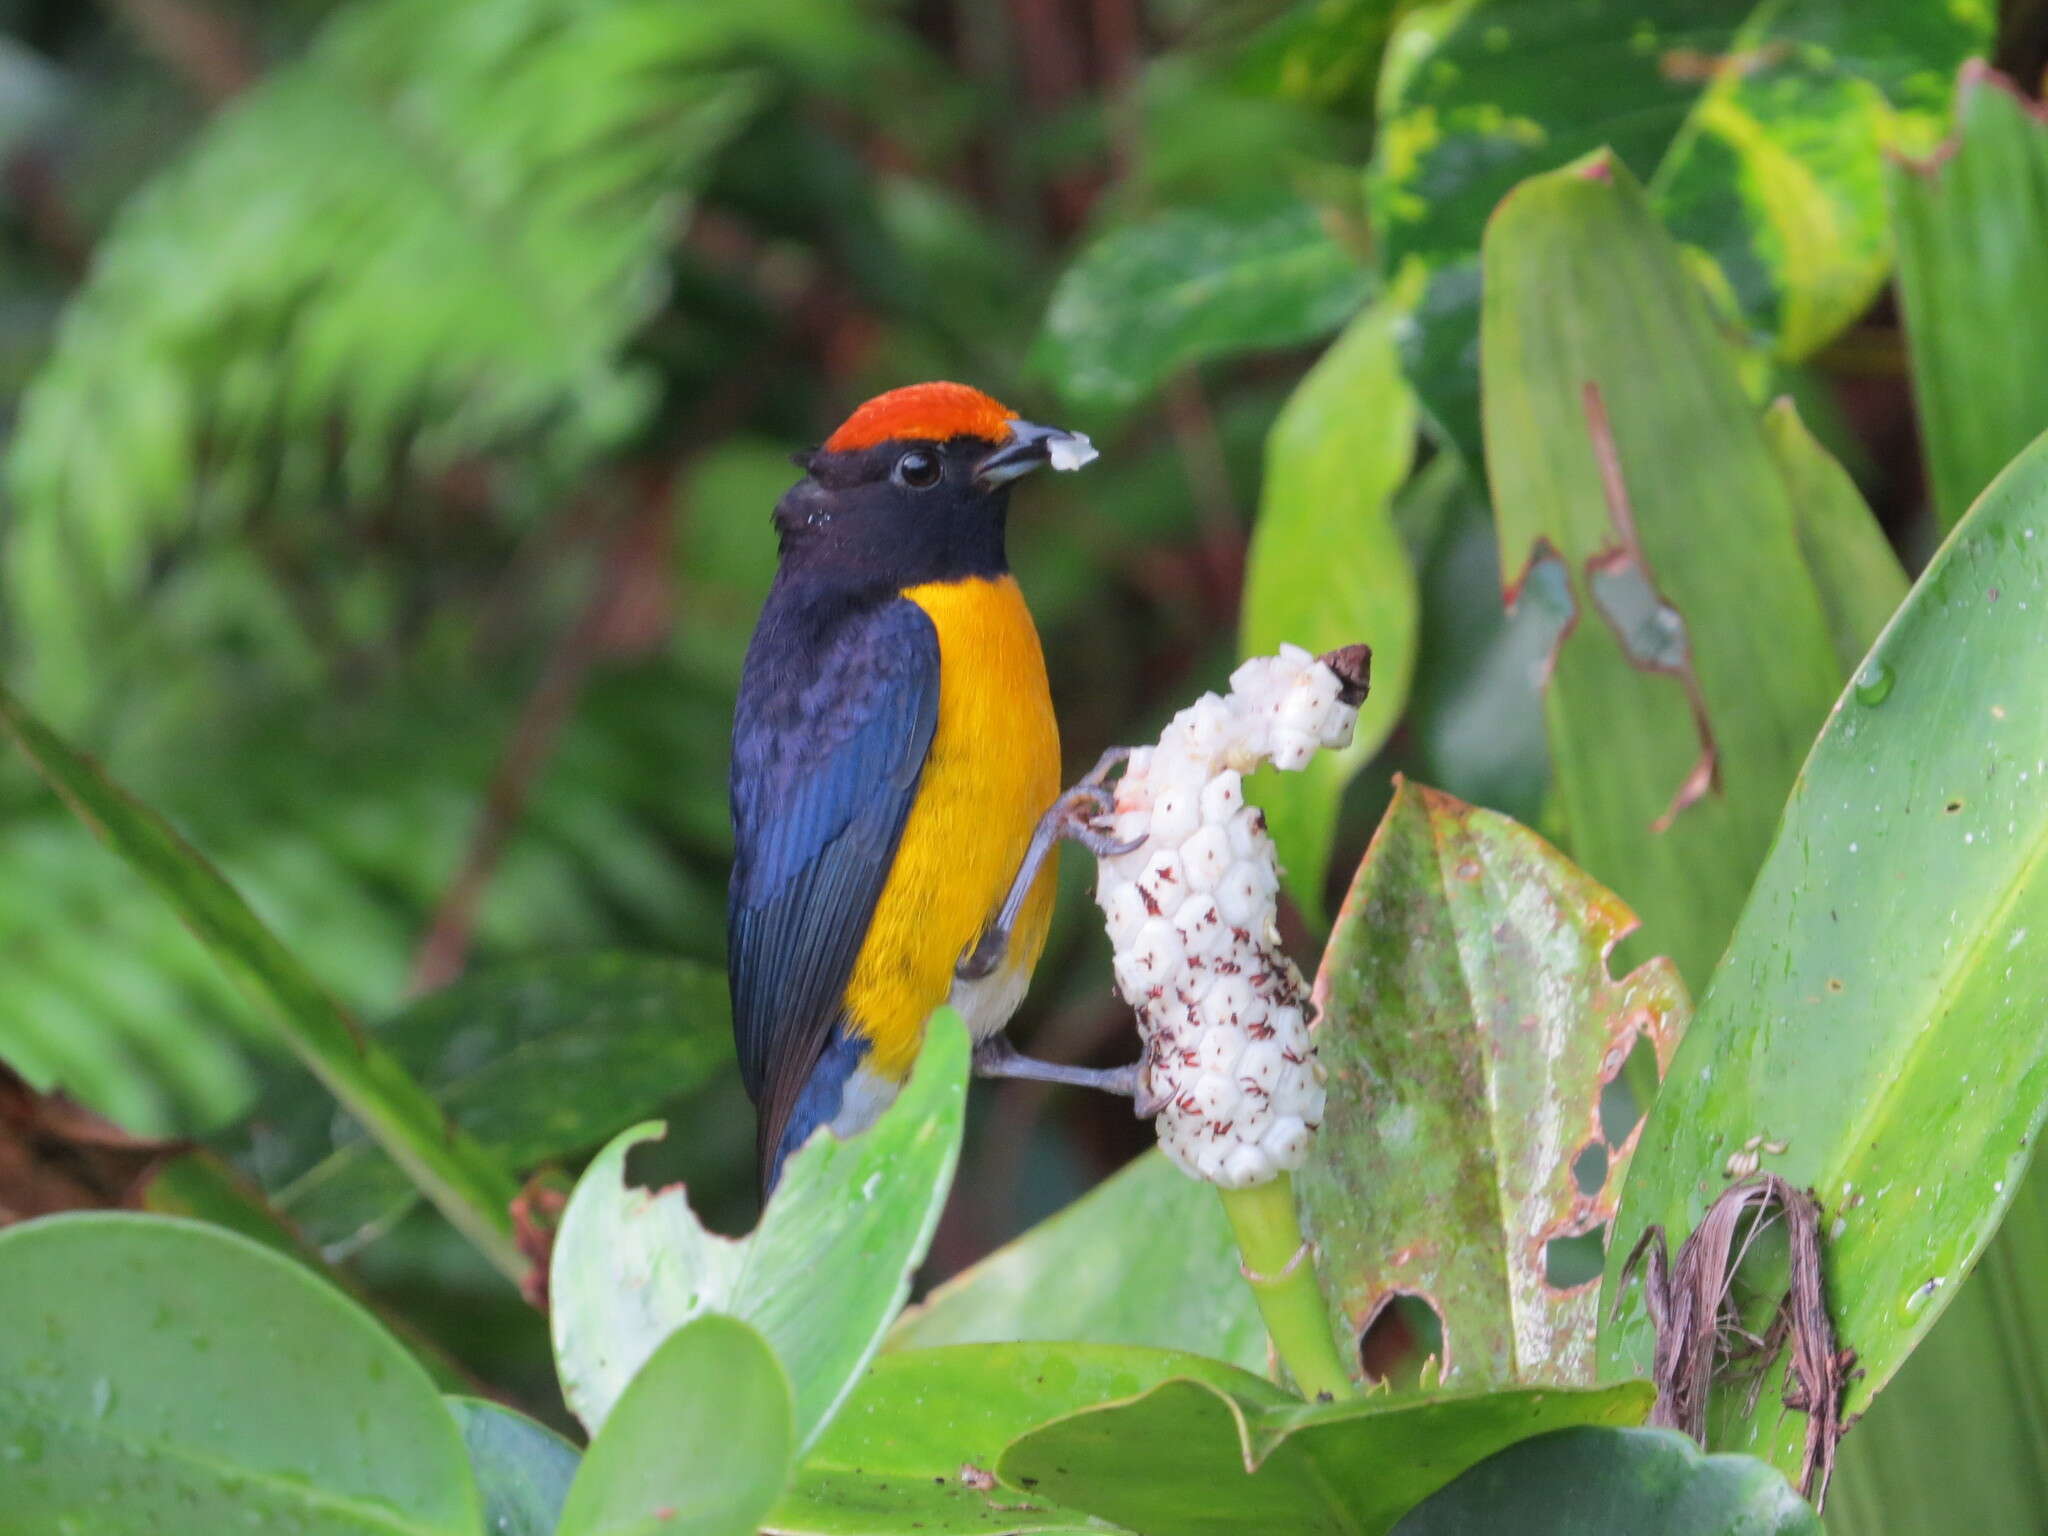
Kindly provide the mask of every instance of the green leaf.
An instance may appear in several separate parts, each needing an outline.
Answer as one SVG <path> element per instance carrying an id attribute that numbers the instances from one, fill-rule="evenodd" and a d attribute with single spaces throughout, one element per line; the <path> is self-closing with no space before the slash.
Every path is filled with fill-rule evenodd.
<path id="1" fill-rule="evenodd" d="M 1680 48 L 1706 59 L 1721 52 L 1750 8 L 1751 0 L 1650 0 L 1599 0 L 1565 7 L 1543 0 L 1439 0 L 1409 9 L 1397 24 L 1381 82 L 1381 120 L 1367 182 L 1382 277 L 1390 283 L 1417 269 L 1427 277 L 1414 328 L 1406 335 L 1406 364 L 1424 407 L 1473 468 L 1481 464 L 1478 361 L 1481 235 L 1495 207 L 1523 179 L 1605 146 L 1644 176 L 1657 166 L 1703 85 L 1699 77 L 1665 69 L 1663 59 Z"/>
<path id="2" fill-rule="evenodd" d="M 973 1342 L 1076 1340 L 1197 1352 L 1255 1372 L 1265 1369 L 1269 1345 L 1251 1293 L 1239 1272 L 1238 1248 L 1212 1189 L 1184 1174 L 1151 1149 L 1072 1204 L 931 1292 L 923 1302 L 906 1310 L 888 1337 L 891 1350 Z M 1131 1241 L 1132 1233 L 1173 1233 L 1172 1242 Z"/>
<path id="3" fill-rule="evenodd" d="M 535 958 L 483 971 L 419 1000 L 377 1030 L 377 1039 L 420 1081 L 452 1123 L 471 1135 L 508 1169 L 521 1170 L 589 1149 L 672 1100 L 702 1087 L 731 1063 L 729 1000 L 723 974 L 697 962 L 631 953 Z M 325 1249 L 353 1246 L 391 1225 L 415 1205 L 419 1191 L 374 1141 L 348 1133 L 336 1148 L 280 1191 L 280 1203 L 290 1219 Z"/>
<path id="4" fill-rule="evenodd" d="M 387 1151 L 456 1227 L 509 1278 L 520 1279 L 527 1267 L 512 1238 L 508 1206 L 516 1191 L 508 1172 L 484 1149 L 450 1125 L 418 1083 L 340 1007 L 307 968 L 264 927 L 238 893 L 158 815 L 135 800 L 0 689 L 0 729 L 5 729 L 67 806 L 156 890 L 256 1004 L 281 1045 L 288 1047 Z"/>
<path id="5" fill-rule="evenodd" d="M 133 639 L 138 673 L 111 684 L 121 717 L 89 738 L 117 749 L 116 774 L 214 861 L 279 935 L 318 935 L 320 973 L 347 1009 L 381 1016 L 403 992 L 423 921 L 458 866 L 517 704 L 518 671 L 498 660 L 450 679 L 414 664 L 384 687 L 271 694 L 248 682 L 248 658 L 163 656 L 165 633 L 152 616 Z M 0 1054 L 39 1086 L 61 1088 L 141 1135 L 212 1135 L 247 1111 L 256 1086 L 242 1048 L 269 1033 L 201 945 L 150 889 L 115 861 L 80 858 L 73 819 L 22 776 L 23 804 L 0 818 L 0 952 L 7 954 L 9 985 L 0 989 Z M 723 754 L 700 751 L 706 736 L 729 729 L 733 671 L 700 681 L 667 659 L 651 658 L 594 675 L 520 821 L 476 918 L 477 958 L 618 944 L 621 927 L 722 965 L 723 878 L 714 860 L 727 841 Z M 331 1115 L 305 1144 L 261 1163 L 267 1180 L 297 1174 L 334 1146 Z M 323 1091 L 305 1099 L 325 1115 Z"/>
<path id="6" fill-rule="evenodd" d="M 152 1169 L 146 1180 L 127 1191 L 132 1207 L 160 1216 L 181 1217 L 235 1233 L 297 1263 L 367 1308 L 408 1348 L 444 1391 L 464 1391 L 474 1379 L 437 1343 L 404 1318 L 379 1305 L 355 1277 L 333 1265 L 273 1208 L 253 1182 L 211 1151 L 196 1148 L 168 1158 Z"/>
<path id="7" fill-rule="evenodd" d="M 1708 256 L 1742 320 L 1784 360 L 1806 358 L 1853 322 L 1877 295 L 1891 264 L 1891 229 L 1885 206 L 1883 155 L 1888 145 L 1929 145 L 1940 133 L 1959 66 L 1991 47 L 1996 9 L 1987 3 L 1925 4 L 1918 0 L 1860 0 L 1851 6 L 1799 0 L 1760 0 L 1713 70 L 1710 83 L 1654 174 L 1652 202 L 1677 238 Z"/>
<path id="8" fill-rule="evenodd" d="M 1382 122 L 1367 183 L 1384 279 L 1418 268 L 1428 279 L 1405 360 L 1425 408 L 1473 466 L 1480 461 L 1479 393 L 1474 341 L 1480 323 L 1480 237 L 1495 208 L 1515 184 L 1603 147 L 1658 189 L 1658 206 L 1680 238 L 1703 246 L 1703 265 L 1728 303 L 1790 356 L 1802 356 L 1853 317 L 1881 281 L 1887 257 L 1878 163 L 1880 129 L 1911 138 L 1942 105 L 1957 65 L 1990 42 L 1992 18 L 1988 4 L 1926 5 L 1919 0 L 1860 0 L 1855 6 L 1731 0 L 1440 0 L 1410 8 L 1397 24 L 1381 86 Z"/>
<path id="9" fill-rule="evenodd" d="M 1285 6 L 1246 41 L 1230 68 L 1230 79 L 1242 90 L 1370 118 L 1381 61 L 1398 5 L 1396 0 L 1322 0 L 1318 3 Z"/>
<path id="10" fill-rule="evenodd" d="M 953 1175 L 960 1142 L 969 1048 L 956 1014 L 936 1014 L 912 1078 L 874 1127 L 847 1141 L 821 1130 L 788 1162 L 757 1228 L 743 1240 L 722 1237 L 702 1227 L 679 1185 L 658 1192 L 632 1187 L 625 1177 L 631 1148 L 661 1136 L 661 1126 L 642 1126 L 620 1136 L 590 1165 L 571 1199 L 556 1238 L 551 1279 L 552 1323 L 559 1374 L 568 1404 L 595 1434 L 629 1382 L 663 1339 L 701 1313 L 727 1312 L 757 1326 L 792 1373 L 799 1445 L 810 1445 L 853 1385 L 908 1294 L 911 1276 L 926 1252 Z"/>
<path id="11" fill-rule="evenodd" d="M 462 1433 L 483 1504 L 483 1528 L 491 1536 L 555 1536 L 568 1490 L 580 1464 L 581 1454 L 553 1431 L 498 1403 L 452 1395 L 445 1400 Z"/>
<path id="12" fill-rule="evenodd" d="M 1101 235 L 1063 274 L 1050 301 L 1031 365 L 1075 405 L 1099 411 L 1131 406 L 1189 364 L 1216 357 L 1313 341 L 1337 329 L 1367 300 L 1371 278 L 1360 261 L 1330 236 L 1314 207 L 1289 200 L 1244 214 L 1202 207 L 1173 210 Z"/>
<path id="13" fill-rule="evenodd" d="M 1772 1467 L 1753 1458 L 1729 1455 L 1704 1456 L 1686 1436 L 1671 1430 L 1592 1428 L 1569 1429 L 1516 1445 L 1480 1464 L 1409 1513 L 1395 1528 L 1394 1536 L 1473 1536 L 1477 1533 L 1511 1530 L 1518 1536 L 1626 1536 L 1654 1531 L 1659 1536 L 1823 1536 L 1819 1518 Z"/>
<path id="14" fill-rule="evenodd" d="M 1729 1152 L 1758 1138 L 1785 1148 L 1765 1165 L 1822 1202 L 1827 1299 L 1841 1341 L 1858 1359 L 1844 1402 L 1845 1417 L 1865 1409 L 1954 1296 L 2013 1197 L 2048 1108 L 2048 1047 L 2030 980 L 2048 966 L 2048 711 L 2038 661 L 2048 650 L 2048 442 L 2038 441 L 1989 489 L 1930 564 L 1837 705 L 1800 775 L 1754 893 L 1646 1125 L 1609 1249 L 1609 1282 L 1645 1227 L 1657 1223 L 1676 1241 L 1691 1232 L 1720 1186 Z M 1801 1423 L 1766 1395 L 1753 1420 L 1738 1417 L 1722 1434 L 1728 1449 L 1756 1449 L 1789 1471 L 1798 1466 Z M 1604 1367 L 1624 1374 L 1650 1358 L 1650 1330 L 1634 1287 L 1600 1340 Z"/>
<path id="15" fill-rule="evenodd" d="M 1573 857 L 1641 915 L 1646 942 L 1696 982 L 1710 971 L 1738 914 L 1797 766 L 1841 682 L 1821 602 L 1801 558 L 1790 496 L 1698 288 L 1625 169 L 1599 157 L 1523 184 L 1490 224 L 1484 249 L 1487 287 L 1483 358 L 1488 453 L 1504 582 L 1566 609 L 1545 696 L 1554 790 Z"/>
<path id="16" fill-rule="evenodd" d="M 1952 525 L 2048 418 L 2048 350 L 2014 331 L 2048 290 L 2048 126 L 2009 80 L 1974 66 L 1962 74 L 1954 139 L 1924 162 L 1900 161 L 1889 166 L 1887 184 L 1899 248 L 1899 291 L 1912 365 L 1913 383 L 1933 500 L 1944 526 Z"/>
<path id="17" fill-rule="evenodd" d="M 1488 1456 L 1531 1436 L 1583 1424 L 1626 1426 L 1641 1422 L 1651 1402 L 1648 1387 L 1637 1382 L 1594 1391 L 1535 1389 L 1416 1399 L 1363 1398 L 1317 1406 L 1242 1397 L 1196 1381 L 1170 1381 L 1131 1401 L 1073 1413 L 1022 1436 L 1003 1454 L 999 1470 L 1004 1481 L 1153 1536 L 1234 1536 L 1251 1530 L 1344 1536 L 1380 1536 L 1415 1504 Z"/>
<path id="18" fill-rule="evenodd" d="M 1330 1073 L 1325 1121 L 1296 1180 L 1321 1276 L 1355 1340 L 1400 1296 L 1426 1301 L 1441 1326 L 1440 1379 L 1452 1387 L 1591 1384 L 1599 1286 L 1561 1273 L 1551 1243 L 1605 1233 L 1635 1144 L 1634 1125 L 1603 1126 L 1601 1098 L 1640 1041 L 1652 1047 L 1660 1070 L 1671 1061 L 1690 1008 L 1670 962 L 1654 959 L 1618 982 L 1609 978 L 1607 958 L 1634 921 L 1622 904 L 1525 827 L 1427 788 L 1401 781 L 1346 900 L 1317 977 L 1319 1059 Z"/>
<path id="19" fill-rule="evenodd" d="M 1286 1403 L 1288 1395 L 1257 1377 L 1201 1356 L 1120 1346 L 1065 1344 L 996 1344 L 913 1350 L 878 1357 L 818 1444 L 804 1460 L 789 1491 L 767 1522 L 772 1530 L 806 1536 L 895 1536 L 912 1529 L 950 1536 L 994 1530 L 1014 1532 L 1100 1529 L 1088 1516 L 1021 1489 L 995 1486 L 992 1472 L 1010 1442 L 1056 1416 L 1137 1395 L 1171 1379 L 1203 1382 L 1250 1403 Z"/>
<path id="20" fill-rule="evenodd" d="M 1820 599 L 1841 675 L 1848 676 L 1858 666 L 1883 627 L 1906 596 L 1909 584 L 1905 571 L 1847 471 L 1825 449 L 1802 422 L 1791 399 L 1778 400 L 1764 415 L 1764 437 L 1791 499 L 1799 548 Z"/>
<path id="21" fill-rule="evenodd" d="M 1414 667 L 1418 609 L 1416 580 L 1390 510 L 1414 457 L 1416 422 L 1413 399 L 1401 375 L 1394 336 L 1409 318 L 1399 299 L 1389 294 L 1358 316 L 1296 388 L 1269 435 L 1259 517 L 1248 558 L 1240 636 L 1244 655 L 1270 654 L 1286 641 L 1319 653 L 1364 640 L 1373 648 L 1371 689 L 1347 751 L 1318 753 L 1299 773 L 1266 772 L 1247 795 L 1264 810 L 1286 873 L 1289 892 L 1313 924 L 1325 924 L 1323 892 L 1340 803 L 1346 787 L 1391 733 L 1403 712 Z"/>
<path id="22" fill-rule="evenodd" d="M 563 1510 L 558 1536 L 753 1536 L 787 1482 L 796 1445 L 789 1383 L 775 1354 L 759 1333 L 735 1318 L 713 1314 L 699 1317 L 661 1342 L 613 1405 L 613 1412 L 583 1458 Z"/>
<path id="23" fill-rule="evenodd" d="M 1783 6 L 1766 5 L 1731 43 L 1732 55 L 1747 62 L 1718 70 L 1655 172 L 1650 191 L 1657 213 L 1676 238 L 1711 257 L 1718 279 L 1743 322 L 1780 357 L 1793 361 L 1810 355 L 1854 321 L 1876 297 L 1890 268 L 1891 244 L 1884 204 L 1882 150 L 1892 114 L 1882 92 L 1823 47 L 1775 39 L 1769 26 Z M 1888 0 L 1864 0 L 1874 10 Z"/>
<path id="24" fill-rule="evenodd" d="M 313 1536 L 475 1536 L 481 1518 L 460 1435 L 425 1374 L 367 1315 L 297 1264 L 253 1243 L 196 1223 L 104 1213 L 50 1218 L 0 1230 L 0 1474 L 8 1528 L 23 1531 L 91 1530 L 97 1536 L 214 1536 L 231 1529 L 291 1530 Z"/>
<path id="25" fill-rule="evenodd" d="M 2048 1403 L 2041 1386 L 2048 1378 L 2048 1290 L 2039 1281 L 2048 1270 L 2048 1179 L 2038 1163 L 2031 1168 L 1996 1235 L 1954 1301 L 1842 1444 L 1826 1505 L 1830 1536 L 1918 1536 L 1927 1531 L 2025 1531 L 2048 1506 Z"/>

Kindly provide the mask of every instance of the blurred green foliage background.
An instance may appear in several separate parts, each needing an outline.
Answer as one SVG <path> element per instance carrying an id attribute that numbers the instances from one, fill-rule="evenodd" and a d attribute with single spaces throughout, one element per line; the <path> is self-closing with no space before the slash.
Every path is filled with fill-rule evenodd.
<path id="1" fill-rule="evenodd" d="M 1478 229 L 1521 177 L 1613 141 L 1751 341 L 1758 398 L 1789 393 L 1915 569 L 1940 534 L 1921 463 L 1887 236 L 1823 241 L 1817 278 L 1730 203 L 1700 74 L 1669 61 L 1774 26 L 1769 5 L 1593 7 L 1588 35 L 1667 8 L 1679 20 L 1634 103 L 1617 92 L 1522 160 L 1460 163 L 1459 81 L 1537 121 L 1568 117 L 1592 64 L 1559 47 L 1562 3 L 1504 4 L 1501 33 L 1456 34 L 1460 8 L 1359 0 L 0 0 L 0 386 L 9 438 L 0 533 L 0 656 L 11 684 L 205 850 L 326 983 L 520 1165 L 566 1164 L 639 1115 L 671 1114 L 667 1167 L 728 1228 L 750 1219 L 751 1118 L 730 1068 L 721 980 L 726 731 L 740 656 L 774 561 L 768 513 L 801 449 L 872 392 L 926 377 L 956 377 L 1097 439 L 1100 464 L 1019 493 L 1011 552 L 1044 634 L 1070 770 L 1135 739 L 1230 668 L 1269 430 L 1328 338 L 1393 285 L 1426 321 L 1396 326 L 1422 426 L 1391 522 L 1413 583 L 1414 634 L 1359 637 L 1413 658 L 1407 704 L 1338 810 L 1325 881 L 1298 889 L 1298 941 L 1311 946 L 1401 771 L 1543 827 L 1548 803 L 1539 671 L 1553 631 L 1531 607 L 1509 619 L 1475 432 Z M 210 1136 L 375 1292 L 499 1382 L 550 1394 L 543 1326 L 377 1162 L 299 1070 L 270 1056 L 207 955 L 10 755 L 0 759 L 0 1059 L 142 1134 Z M 976 1086 L 965 1164 L 929 1273 L 950 1274 L 1105 1175 L 1150 1138 L 1115 1102 L 1010 1083 Z M 2032 82 L 2048 49 L 2038 7 L 1947 5 L 1883 36 L 1884 60 L 1830 90 L 1926 150 L 1945 131 L 1956 63 L 1977 53 Z M 1060 924 L 1015 1034 L 1034 1054 L 1111 1065 L 1133 1048 L 1077 860 L 1067 861 Z M 1874 129 L 1835 185 L 1876 198 Z M 574 1016 L 548 1003 L 573 972 Z"/>

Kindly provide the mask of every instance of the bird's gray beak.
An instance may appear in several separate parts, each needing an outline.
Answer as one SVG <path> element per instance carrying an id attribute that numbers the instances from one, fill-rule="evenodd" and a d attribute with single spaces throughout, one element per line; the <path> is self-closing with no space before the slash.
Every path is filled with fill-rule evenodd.
<path id="1" fill-rule="evenodd" d="M 1086 435 L 1016 419 L 1011 424 L 1010 439 L 975 465 L 975 482 L 984 489 L 995 489 L 1047 464 L 1056 470 L 1077 470 L 1099 456 Z"/>

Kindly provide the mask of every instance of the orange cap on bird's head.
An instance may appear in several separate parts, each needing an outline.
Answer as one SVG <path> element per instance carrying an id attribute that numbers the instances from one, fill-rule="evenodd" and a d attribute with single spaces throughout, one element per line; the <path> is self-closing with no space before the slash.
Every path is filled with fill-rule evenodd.
<path id="1" fill-rule="evenodd" d="M 856 409 L 822 446 L 829 452 L 859 451 L 893 439 L 944 442 L 961 436 L 1000 442 L 1009 436 L 1018 414 L 983 392 L 961 383 L 937 381 L 901 387 L 872 398 Z"/>
<path id="2" fill-rule="evenodd" d="M 1078 469 L 1098 456 L 1085 434 L 1030 422 L 982 391 L 955 382 L 937 381 L 902 387 L 874 397 L 855 410 L 822 445 L 821 455 L 858 457 L 889 442 L 911 445 L 906 460 L 967 448 L 979 456 L 972 464 L 973 481 L 981 491 L 992 491 L 1041 465 L 1059 470 Z M 808 455 L 798 455 L 798 462 L 817 471 L 821 461 Z M 913 487 L 936 485 L 939 475 L 908 482 Z M 977 444 L 991 445 L 983 455 Z"/>

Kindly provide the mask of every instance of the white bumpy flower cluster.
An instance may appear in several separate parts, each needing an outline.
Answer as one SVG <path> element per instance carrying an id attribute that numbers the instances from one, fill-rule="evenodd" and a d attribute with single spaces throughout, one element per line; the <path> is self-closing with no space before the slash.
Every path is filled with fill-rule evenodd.
<path id="1" fill-rule="evenodd" d="M 1325 1095 L 1306 1016 L 1307 993 L 1300 973 L 1281 948 L 1275 920 L 1280 868 L 1261 811 L 1245 802 L 1241 778 L 1267 760 L 1284 769 L 1302 769 L 1319 748 L 1348 746 L 1364 691 L 1365 647 L 1353 647 L 1320 659 L 1297 646 L 1283 646 L 1279 655 L 1249 659 L 1232 674 L 1229 696 L 1205 695 L 1173 718 L 1156 746 L 1134 751 L 1116 788 L 1113 835 L 1123 841 L 1145 838 L 1137 850 L 1100 860 L 1096 895 L 1114 945 L 1117 990 L 1136 1012 L 1143 1044 L 1139 1112 L 1156 1113 L 1160 1144 L 1187 1173 L 1227 1188 L 1253 1187 L 1300 1166 L 1323 1113 Z"/>

